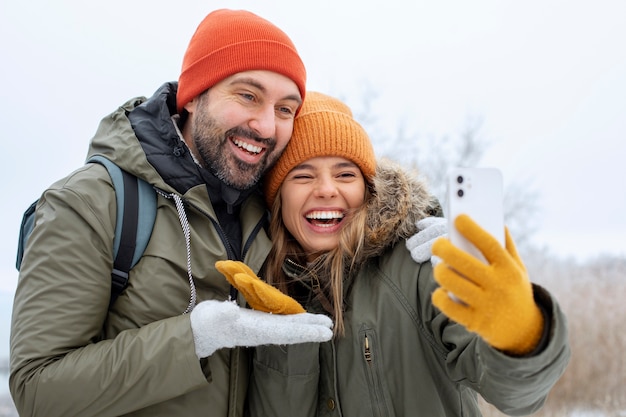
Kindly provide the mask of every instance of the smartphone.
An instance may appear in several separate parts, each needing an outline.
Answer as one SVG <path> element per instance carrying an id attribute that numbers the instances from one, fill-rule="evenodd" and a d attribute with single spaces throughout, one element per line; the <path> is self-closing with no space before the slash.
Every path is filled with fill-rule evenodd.
<path id="1" fill-rule="evenodd" d="M 472 168 L 454 167 L 448 173 L 447 195 L 448 205 L 448 224 L 449 238 L 453 244 L 486 263 L 487 261 L 479 250 L 459 233 L 454 226 L 454 219 L 460 214 L 467 214 L 484 229 L 493 236 L 504 246 L 505 240 L 503 198 L 503 180 L 501 172 L 495 168 Z"/>

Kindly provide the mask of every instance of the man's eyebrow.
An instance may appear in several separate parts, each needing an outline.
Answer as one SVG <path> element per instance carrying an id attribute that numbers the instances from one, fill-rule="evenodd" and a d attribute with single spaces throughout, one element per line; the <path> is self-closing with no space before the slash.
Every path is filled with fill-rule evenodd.
<path id="1" fill-rule="evenodd" d="M 234 78 L 230 83 L 231 85 L 240 84 L 247 84 L 257 89 L 263 93 L 267 93 L 267 88 L 257 80 L 251 77 L 242 77 L 238 78 Z M 299 105 L 302 104 L 302 98 L 298 95 L 292 95 L 290 94 L 283 98 L 283 100 L 292 100 L 298 102 Z"/>
<path id="2" fill-rule="evenodd" d="M 266 90 L 266 89 L 264 85 L 263 85 L 255 79 L 251 77 L 242 77 L 238 78 L 234 78 L 230 83 L 231 85 L 240 84 L 247 84 L 258 89 L 265 94 Z"/>

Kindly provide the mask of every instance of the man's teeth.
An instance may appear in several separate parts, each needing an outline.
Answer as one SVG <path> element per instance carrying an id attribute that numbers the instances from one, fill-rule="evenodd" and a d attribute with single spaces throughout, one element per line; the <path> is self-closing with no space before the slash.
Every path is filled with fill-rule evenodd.
<path id="1" fill-rule="evenodd" d="M 307 214 L 306 217 L 307 219 L 318 220 L 341 219 L 345 216 L 344 215 L 343 213 L 339 211 L 314 211 L 312 212 Z"/>
<path id="2" fill-rule="evenodd" d="M 262 148 L 258 146 L 253 145 L 249 143 L 245 142 L 236 139 L 232 141 L 239 147 L 251 153 L 255 153 L 256 154 L 261 152 Z"/>

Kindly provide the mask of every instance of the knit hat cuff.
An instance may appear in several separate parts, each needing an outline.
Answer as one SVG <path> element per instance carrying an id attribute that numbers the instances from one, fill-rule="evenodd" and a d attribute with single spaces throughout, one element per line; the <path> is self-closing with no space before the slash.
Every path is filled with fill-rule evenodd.
<path id="1" fill-rule="evenodd" d="M 250 40 L 227 45 L 210 53 L 188 66 L 180 75 L 177 100 L 178 112 L 182 111 L 183 107 L 195 97 L 222 80 L 236 73 L 251 70 L 268 70 L 284 75 L 295 82 L 303 99 L 305 97 L 306 87 L 305 89 L 306 72 L 305 67 L 297 52 L 287 44 L 271 40 Z M 198 82 L 199 78 L 203 82 Z"/>

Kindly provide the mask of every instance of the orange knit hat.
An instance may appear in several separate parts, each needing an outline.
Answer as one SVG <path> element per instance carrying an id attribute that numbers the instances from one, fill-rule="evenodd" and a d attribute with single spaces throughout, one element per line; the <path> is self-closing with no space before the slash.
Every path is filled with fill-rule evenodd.
<path id="1" fill-rule="evenodd" d="M 182 69 L 179 79 L 177 98 L 178 113 L 191 100 L 218 82 L 236 73 L 251 70 L 267 70 L 279 73 L 293 80 L 298 87 L 303 98 L 305 94 L 306 72 L 304 65 L 294 45 L 288 36 L 272 23 L 248 11 L 221 9 L 209 13 L 200 24 L 191 39 L 183 60 Z"/>
<path id="2" fill-rule="evenodd" d="M 309 91 L 297 117 L 294 122 L 293 134 L 285 150 L 275 165 L 265 177 L 264 186 L 265 197 L 269 207 L 273 205 L 277 193 L 286 176 L 294 167 L 311 158 L 322 156 L 339 156 L 352 161 L 358 165 L 366 180 L 370 181 L 375 173 L 376 161 L 373 147 L 368 135 L 359 123 L 355 121 L 349 107 L 337 99 L 317 92 Z"/>

